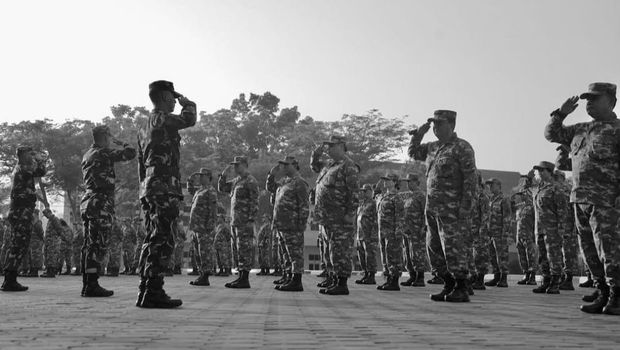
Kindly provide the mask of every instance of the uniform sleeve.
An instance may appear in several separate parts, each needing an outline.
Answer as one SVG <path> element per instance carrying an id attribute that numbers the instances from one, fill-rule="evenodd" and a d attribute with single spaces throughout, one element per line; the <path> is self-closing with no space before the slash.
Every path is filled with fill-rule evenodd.
<path id="1" fill-rule="evenodd" d="M 249 211 L 248 222 L 254 222 L 256 218 L 258 211 L 258 200 L 259 192 L 258 183 L 255 181 L 251 181 L 248 186 Z"/>
<path id="2" fill-rule="evenodd" d="M 467 142 L 462 150 L 460 157 L 461 170 L 463 175 L 463 192 L 461 202 L 461 208 L 467 211 L 471 211 L 477 191 L 478 179 L 476 171 L 475 155 L 472 147 Z"/>
<path id="3" fill-rule="evenodd" d="M 418 198 L 414 198 L 413 201 L 411 211 L 412 209 L 411 217 L 412 221 L 411 225 L 411 229 L 416 233 L 420 232 L 426 228 L 425 219 L 425 202 L 426 200 L 424 196 L 420 195 Z"/>
<path id="4" fill-rule="evenodd" d="M 193 101 L 188 101 L 183 107 L 180 115 L 176 115 L 170 114 L 165 118 L 164 123 L 165 126 L 174 128 L 178 130 L 184 129 L 195 125 L 197 118 L 196 105 Z"/>
<path id="5" fill-rule="evenodd" d="M 136 156 L 136 152 L 135 148 L 131 147 L 127 144 L 126 144 L 122 150 L 113 150 L 109 153 L 111 157 L 114 162 L 126 161 L 134 159 Z"/>
<path id="6" fill-rule="evenodd" d="M 232 182 L 228 182 L 226 176 L 222 174 L 220 174 L 218 178 L 218 191 L 226 193 L 230 193 L 232 190 Z"/>
<path id="7" fill-rule="evenodd" d="M 408 154 L 410 158 L 421 161 L 425 161 L 428 155 L 429 143 L 421 144 L 422 139 L 424 135 L 419 136 L 416 134 L 412 136 L 408 149 Z"/>
<path id="8" fill-rule="evenodd" d="M 355 164 L 351 162 L 347 162 L 345 166 L 345 180 L 347 188 L 347 192 L 345 198 L 345 215 L 350 215 L 348 216 L 354 217 L 357 210 L 358 203 L 359 187 L 359 168 Z"/>
<path id="9" fill-rule="evenodd" d="M 405 229 L 404 210 L 404 204 L 402 200 L 398 197 L 397 196 L 394 202 L 394 211 L 396 222 L 396 226 L 397 230 L 396 232 L 400 237 L 404 234 L 406 227 Z"/>
<path id="10" fill-rule="evenodd" d="M 550 120 L 545 129 L 545 138 L 549 141 L 563 144 L 570 145 L 575 134 L 576 126 L 564 126 L 563 123 L 564 118 L 556 111 L 554 111 Z"/>
<path id="11" fill-rule="evenodd" d="M 303 181 L 298 181 L 296 193 L 297 200 L 298 206 L 298 217 L 300 221 L 299 225 L 301 229 L 305 229 L 306 225 L 307 225 L 307 221 L 309 214 L 308 189 L 307 184 Z"/>
<path id="12" fill-rule="evenodd" d="M 310 162 L 310 166 L 313 172 L 318 173 L 323 169 L 324 165 L 323 161 L 320 160 L 322 153 L 316 151 L 316 150 L 312 152 Z"/>
<path id="13" fill-rule="evenodd" d="M 267 191 L 273 194 L 277 193 L 276 192 L 278 187 L 278 183 L 276 182 L 275 177 L 273 174 L 269 173 L 267 176 L 266 183 L 265 187 Z"/>
<path id="14" fill-rule="evenodd" d="M 190 210 L 189 227 L 190 230 L 195 231 L 199 229 L 201 225 L 201 219 L 205 219 L 204 205 L 207 203 L 204 203 L 204 199 L 206 192 L 198 194 L 195 198 Z"/>
<path id="15" fill-rule="evenodd" d="M 508 198 L 504 198 L 501 203 L 502 207 L 502 218 L 503 232 L 505 233 L 509 233 L 513 230 L 511 230 L 512 226 L 511 224 L 512 220 L 511 221 L 512 216 L 511 211 L 510 202 Z"/>

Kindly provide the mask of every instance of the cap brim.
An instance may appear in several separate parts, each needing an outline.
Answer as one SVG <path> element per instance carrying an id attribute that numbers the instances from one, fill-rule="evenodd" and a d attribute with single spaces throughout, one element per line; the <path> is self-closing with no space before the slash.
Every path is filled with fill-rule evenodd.
<path id="1" fill-rule="evenodd" d="M 280 164 L 289 165 L 292 163 L 282 160 L 278 160 L 279 165 Z"/>
<path id="2" fill-rule="evenodd" d="M 241 164 L 241 162 L 231 162 L 230 164 L 232 165 Z"/>
<path id="3" fill-rule="evenodd" d="M 540 169 L 546 170 L 553 171 L 552 169 L 545 167 L 538 166 L 534 166 L 533 169 L 536 170 L 542 170 Z"/>
<path id="4" fill-rule="evenodd" d="M 603 95 L 603 93 L 601 92 L 585 92 L 587 93 L 583 93 L 580 95 L 580 99 L 587 99 L 593 97 L 597 97 Z"/>

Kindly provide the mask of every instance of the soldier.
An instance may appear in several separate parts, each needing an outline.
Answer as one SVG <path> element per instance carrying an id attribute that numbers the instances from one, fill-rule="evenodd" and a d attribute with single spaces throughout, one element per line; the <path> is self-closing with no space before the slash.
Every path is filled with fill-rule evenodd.
<path id="1" fill-rule="evenodd" d="M 357 245 L 358 257 L 365 275 L 360 280 L 356 280 L 355 283 L 372 285 L 376 284 L 375 276 L 377 271 L 376 255 L 378 250 L 378 240 L 377 205 L 374 199 L 374 191 L 373 186 L 369 184 L 362 185 L 359 207 L 357 211 L 356 220 Z"/>
<path id="2" fill-rule="evenodd" d="M 488 271 L 489 251 L 489 235 L 488 231 L 489 227 L 489 198 L 484 189 L 484 185 L 481 174 L 478 170 L 477 173 L 477 191 L 474 199 L 471 230 L 472 234 L 471 239 L 471 248 L 467 250 L 471 252 L 469 257 L 470 281 L 472 290 L 485 290 L 484 277 Z M 469 295 L 473 295 L 469 290 Z"/>
<path id="3" fill-rule="evenodd" d="M 112 222 L 112 226 L 109 231 L 109 236 L 105 239 L 107 247 L 107 257 L 106 276 L 111 277 L 119 277 L 121 254 L 121 250 L 123 235 L 121 226 L 118 219 L 114 218 Z"/>
<path id="4" fill-rule="evenodd" d="M 82 275 L 82 260 L 81 255 L 84 243 L 84 236 L 82 227 L 79 222 L 73 222 L 74 232 L 74 236 L 72 244 L 72 253 L 73 264 L 76 268 L 72 275 Z"/>
<path id="5" fill-rule="evenodd" d="M 30 262 L 29 277 L 38 277 L 38 272 L 43 266 L 43 254 L 44 232 L 43 228 L 42 223 L 39 216 L 39 210 L 35 208 L 34 213 L 33 230 L 31 239 L 30 244 Z"/>
<path id="6" fill-rule="evenodd" d="M 41 177 L 46 174 L 45 161 L 42 154 L 36 153 L 29 147 L 19 147 L 17 151 L 18 163 L 12 174 L 12 185 L 10 199 L 8 218 L 11 228 L 11 243 L 6 255 L 6 259 L 3 266 L 4 272 L 4 280 L 0 290 L 5 291 L 26 291 L 28 287 L 21 285 L 17 280 L 17 271 L 25 254 L 26 254 L 30 241 L 30 237 L 32 233 L 33 215 L 37 198 L 34 185 L 35 177 Z"/>
<path id="7" fill-rule="evenodd" d="M 378 230 L 380 239 L 380 245 L 384 247 L 389 274 L 385 283 L 377 287 L 378 290 L 393 291 L 400 291 L 399 281 L 403 268 L 403 243 L 404 205 L 401 197 L 398 193 L 399 187 L 399 177 L 395 174 L 387 174 L 380 179 L 384 187 L 377 199 Z"/>
<path id="8" fill-rule="evenodd" d="M 62 229 L 60 236 L 59 253 L 59 261 L 57 270 L 60 275 L 70 275 L 72 270 L 72 248 L 73 234 L 70 227 L 64 219 L 60 219 L 60 222 Z M 63 265 L 65 265 L 66 269 L 64 273 L 61 273 Z"/>
<path id="9" fill-rule="evenodd" d="M 520 285 L 536 285 L 537 256 L 534 231 L 535 229 L 535 222 L 533 201 L 532 188 L 532 178 L 528 175 L 521 175 L 520 180 L 520 185 L 517 193 L 513 197 L 515 204 L 515 218 L 517 226 L 516 239 L 516 246 L 520 265 L 525 277 L 516 283 Z"/>
<path id="10" fill-rule="evenodd" d="M 165 269 L 169 264 L 174 248 L 174 235 L 172 227 L 179 214 L 182 195 L 180 169 L 180 139 L 179 130 L 194 126 L 196 122 L 196 104 L 175 91 L 172 82 L 160 80 L 149 84 L 149 95 L 154 107 L 147 124 L 139 132 L 139 162 L 141 189 L 140 197 L 145 219 L 146 235 L 141 255 L 139 294 L 137 304 L 144 308 L 171 308 L 180 306 L 183 302 L 179 299 L 171 299 L 165 292 L 163 288 Z M 177 98 L 182 107 L 180 116 L 173 113 Z"/>
<path id="11" fill-rule="evenodd" d="M 231 276 L 231 265 L 232 261 L 231 250 L 231 245 L 230 243 L 231 239 L 230 228 L 224 213 L 218 210 L 217 226 L 215 232 L 215 250 L 219 271 L 216 276 Z"/>
<path id="12" fill-rule="evenodd" d="M 408 174 L 406 178 L 401 180 L 407 184 L 407 190 L 403 193 L 404 207 L 404 222 L 403 226 L 404 234 L 403 240 L 404 250 L 403 250 L 407 269 L 409 273 L 409 280 L 400 283 L 403 286 L 408 286 L 421 287 L 425 286 L 424 279 L 424 275 L 426 263 L 426 249 L 425 245 L 426 233 L 426 228 L 424 212 L 426 203 L 425 194 L 419 187 L 420 182 L 417 175 L 413 174 Z"/>
<path id="13" fill-rule="evenodd" d="M 261 270 L 257 275 L 258 276 L 269 275 L 270 273 L 271 248 L 272 244 L 271 239 L 272 238 L 271 221 L 269 215 L 265 214 L 262 218 L 260 227 L 258 235 L 258 260 L 259 266 Z"/>
<path id="14" fill-rule="evenodd" d="M 60 238 L 64 229 L 59 218 L 55 216 L 49 208 L 43 209 L 43 215 L 48 219 L 45 231 L 43 252 L 44 256 L 45 271 L 43 273 L 40 277 L 47 278 L 54 278 L 60 272 L 58 269 L 58 264 L 60 252 Z"/>
<path id="15" fill-rule="evenodd" d="M 134 256 L 136 248 L 137 235 L 130 218 L 125 218 L 122 222 L 122 231 L 123 235 L 122 242 L 122 257 L 124 268 L 123 275 L 134 275 L 135 271 L 133 267 Z"/>
<path id="16" fill-rule="evenodd" d="M 575 222 L 573 215 L 567 215 L 566 231 L 562 232 L 562 241 L 563 269 L 563 273 L 561 277 L 559 289 L 562 290 L 574 290 L 573 281 L 573 277 L 578 271 L 578 242 Z M 572 207 L 570 204 L 570 184 L 566 181 L 566 177 L 562 171 L 556 169 L 553 175 L 553 178 L 564 195 L 568 206 L 567 212 L 571 213 Z"/>
<path id="17" fill-rule="evenodd" d="M 275 288 L 280 291 L 303 292 L 302 277 L 304 270 L 304 234 L 309 214 L 309 195 L 307 182 L 300 175 L 298 161 L 293 156 L 288 156 L 278 162 L 277 173 L 284 175 L 277 183 L 275 179 L 274 169 L 268 174 L 266 187 L 268 191 L 275 194 L 273 214 L 273 226 L 280 234 L 283 244 L 285 257 L 290 266 L 289 278 Z"/>
<path id="18" fill-rule="evenodd" d="M 553 178 L 554 164 L 552 163 L 543 161 L 534 167 L 536 177 L 539 182 L 533 193 L 533 198 L 535 214 L 535 230 L 543 281 L 541 285 L 533 290 L 534 293 L 560 294 L 559 290 L 560 278 L 562 270 L 562 232 L 565 232 L 566 228 L 568 212 L 567 209 L 567 202 L 561 188 L 554 182 Z"/>
<path id="19" fill-rule="evenodd" d="M 280 236 L 277 230 L 272 229 L 270 230 L 271 234 L 271 260 L 274 266 L 274 271 L 269 275 L 274 276 L 284 276 L 284 267 L 285 263 L 284 261 L 283 246 L 281 241 Z"/>
<path id="20" fill-rule="evenodd" d="M 86 297 L 108 297 L 113 295 L 113 291 L 107 290 L 100 286 L 98 282 L 100 272 L 102 272 L 107 246 L 107 240 L 112 236 L 114 213 L 115 177 L 114 163 L 133 159 L 137 152 L 126 143 L 118 140 L 112 136 L 108 127 L 103 124 L 92 129 L 94 142 L 84 155 L 81 164 L 85 193 L 81 203 L 80 208 L 84 231 L 85 243 L 82 255 L 83 259 L 83 286 L 81 296 Z M 122 147 L 122 149 L 110 149 L 111 142 Z"/>
<path id="21" fill-rule="evenodd" d="M 579 97 L 587 100 L 587 113 L 595 120 L 570 126 L 563 126 L 564 119 L 577 108 L 578 96 L 568 98 L 561 107 L 551 113 L 552 117 L 545 130 L 545 136 L 547 140 L 570 146 L 573 172 L 573 185 L 569 201 L 574 205 L 575 219 L 582 248 L 589 269 L 595 279 L 598 291 L 597 299 L 590 305 L 582 306 L 581 310 L 588 313 L 602 313 L 620 315 L 620 233 L 617 229 L 620 204 L 620 170 L 618 163 L 620 148 L 620 122 L 613 110 L 616 104 L 616 85 L 608 83 L 594 83 L 589 85 L 589 91 Z M 611 291 L 604 277 L 610 278 Z"/>
<path id="22" fill-rule="evenodd" d="M 487 286 L 508 287 L 507 281 L 509 257 L 508 246 L 508 238 L 511 231 L 511 215 L 510 204 L 507 198 L 504 197 L 501 187 L 501 182 L 497 179 L 492 178 L 487 180 L 486 182 L 492 195 L 490 199 L 489 229 L 491 256 L 496 258 L 490 261 L 494 269 L 494 278 L 484 284 Z"/>
<path id="23" fill-rule="evenodd" d="M 236 156 L 233 162 L 223 170 L 218 179 L 218 190 L 221 192 L 230 193 L 231 203 L 231 233 L 236 242 L 235 246 L 237 246 L 239 278 L 224 285 L 228 288 L 250 288 L 249 279 L 249 273 L 252 267 L 252 257 L 254 233 L 254 223 L 258 210 L 258 196 L 259 192 L 257 180 L 248 172 L 248 162 L 247 157 L 241 156 Z M 227 174 L 232 166 L 234 166 L 236 177 L 228 182 L 227 178 Z"/>
<path id="24" fill-rule="evenodd" d="M 0 221 L 0 275 L 3 275 L 3 271 L 4 271 L 2 267 L 5 260 L 9 247 L 11 238 L 10 227 L 7 218 L 1 218 Z"/>
<path id="25" fill-rule="evenodd" d="M 215 231 L 217 223 L 217 193 L 212 184 L 213 178 L 211 170 L 202 167 L 198 173 L 201 187 L 196 192 L 193 197 L 190 214 L 189 227 L 191 234 L 198 242 L 198 247 L 197 251 L 200 263 L 200 276 L 194 281 L 189 283 L 196 286 L 210 286 L 208 277 L 214 274 L 213 270 L 215 263 L 215 251 L 214 247 L 215 241 Z"/>
<path id="26" fill-rule="evenodd" d="M 349 295 L 347 281 L 351 274 L 352 267 L 351 254 L 353 248 L 354 234 L 354 223 L 358 205 L 357 198 L 359 187 L 359 166 L 348 157 L 346 139 L 339 135 L 332 135 L 329 141 L 325 141 L 313 151 L 311 158 L 311 169 L 318 174 L 316 189 L 315 212 L 317 222 L 322 225 L 328 239 L 330 252 L 329 261 L 333 267 L 332 284 L 319 290 L 320 294 L 337 295 Z M 320 159 L 325 151 L 331 160 L 325 161 Z"/>
<path id="27" fill-rule="evenodd" d="M 133 225 L 136 233 L 136 249 L 134 253 L 134 259 L 132 265 L 133 276 L 139 273 L 135 272 L 140 268 L 140 262 L 143 245 L 145 243 L 146 235 L 146 230 L 144 224 L 143 225 L 144 220 L 139 216 L 135 218 Z"/>
<path id="28" fill-rule="evenodd" d="M 186 226 L 183 221 L 185 220 L 177 219 L 175 237 L 175 246 L 173 251 L 173 255 L 171 259 L 171 264 L 170 266 L 172 275 L 175 274 L 182 274 L 183 258 L 185 243 L 187 239 L 187 235 Z"/>
<path id="29" fill-rule="evenodd" d="M 471 229 L 470 219 L 476 194 L 476 169 L 474 151 L 468 142 L 457 137 L 455 130 L 456 112 L 447 110 L 437 110 L 429 120 L 413 133 L 409 148 L 409 156 L 417 160 L 427 161 L 427 203 L 426 207 L 427 229 L 427 243 L 431 265 L 437 269 L 438 273 L 445 281 L 443 291 L 430 297 L 433 301 L 469 302 L 469 298 L 466 279 L 468 275 L 467 248 L 464 243 Z M 430 128 L 430 122 L 433 122 L 433 132 L 439 141 L 421 144 L 423 137 Z"/>

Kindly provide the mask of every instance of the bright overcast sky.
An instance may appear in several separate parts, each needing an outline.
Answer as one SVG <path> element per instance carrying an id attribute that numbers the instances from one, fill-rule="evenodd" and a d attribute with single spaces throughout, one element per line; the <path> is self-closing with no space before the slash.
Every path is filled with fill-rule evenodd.
<path id="1" fill-rule="evenodd" d="M 71 117 L 98 120 L 109 114 L 109 105 L 125 104 L 151 107 L 147 95 L 148 82 L 160 79 L 172 80 L 178 90 L 198 103 L 199 109 L 210 112 L 227 107 L 240 92 L 271 92 L 281 98 L 281 106 L 299 106 L 301 113 L 322 120 L 336 120 L 344 113 L 360 113 L 376 107 L 389 117 L 409 115 L 408 122 L 421 123 L 437 108 L 458 110 L 457 132 L 475 147 L 479 168 L 526 172 L 535 161 L 555 159 L 555 147 L 544 140 L 542 131 L 550 113 L 569 96 L 585 91 L 590 81 L 620 82 L 620 1 L 540 0 L 367 1 L 363 0 L 295 1 L 108 1 L 19 1 L 3 1 L 0 22 L 2 53 L 0 57 L 0 94 L 3 98 L 2 121 L 50 118 L 60 121 Z M 587 120 L 583 107 L 578 109 L 568 122 Z"/>

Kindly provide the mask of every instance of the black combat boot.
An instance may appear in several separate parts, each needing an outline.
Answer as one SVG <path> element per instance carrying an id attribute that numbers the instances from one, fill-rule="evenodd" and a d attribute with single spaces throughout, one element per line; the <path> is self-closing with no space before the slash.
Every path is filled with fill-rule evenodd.
<path id="1" fill-rule="evenodd" d="M 96 273 L 90 273 L 86 275 L 86 285 L 84 289 L 83 287 L 84 292 L 82 294 L 83 297 L 108 297 L 112 296 L 114 292 L 110 290 L 105 289 L 99 285 L 98 281 L 99 277 Z"/>
<path id="2" fill-rule="evenodd" d="M 582 283 L 579 284 L 579 287 L 584 288 L 593 288 L 594 286 L 594 281 L 592 278 L 591 274 L 589 272 L 586 274 L 587 280 Z"/>
<path id="3" fill-rule="evenodd" d="M 173 270 L 173 274 L 180 275 L 182 275 L 182 269 L 180 265 L 175 265 L 174 269 Z"/>
<path id="4" fill-rule="evenodd" d="M 338 276 L 334 279 L 337 281 L 334 285 L 329 288 L 321 289 L 318 291 L 322 294 L 333 295 L 347 295 L 349 294 L 349 290 L 347 284 L 348 277 Z"/>
<path id="5" fill-rule="evenodd" d="M 337 282 L 335 277 L 333 273 L 331 272 L 329 272 L 326 278 L 321 282 L 317 284 L 317 287 L 322 288 L 328 288 L 330 287 Z"/>
<path id="6" fill-rule="evenodd" d="M 292 277 L 291 278 L 291 273 L 287 271 L 285 271 L 283 275 L 280 279 L 273 281 L 273 284 L 278 285 L 280 285 L 288 283 Z"/>
<path id="7" fill-rule="evenodd" d="M 564 278 L 562 282 L 559 286 L 559 290 L 575 290 L 574 286 L 573 285 L 573 277 L 571 273 L 566 273 Z"/>
<path id="8" fill-rule="evenodd" d="M 238 289 L 246 289 L 250 288 L 249 279 L 249 271 L 245 270 L 241 270 L 239 273 L 239 278 L 237 281 L 225 284 L 225 287 L 229 288 Z"/>
<path id="9" fill-rule="evenodd" d="M 547 289 L 548 289 L 551 283 L 551 276 L 543 276 L 543 279 L 541 285 L 536 288 L 532 290 L 532 292 L 537 294 L 546 293 Z"/>
<path id="10" fill-rule="evenodd" d="M 385 277 L 389 276 L 389 270 L 387 266 L 388 265 L 383 265 L 383 270 L 382 275 Z"/>
<path id="11" fill-rule="evenodd" d="M 400 273 L 396 274 L 392 274 L 388 277 L 388 281 L 383 285 L 378 287 L 377 289 L 385 291 L 400 291 L 399 282 Z"/>
<path id="12" fill-rule="evenodd" d="M 416 277 L 415 281 L 410 285 L 413 287 L 423 287 L 425 286 L 424 277 L 424 270 L 420 270 L 416 272 Z"/>
<path id="13" fill-rule="evenodd" d="M 178 307 L 182 305 L 182 301 L 179 299 L 173 299 L 168 296 L 165 292 L 163 288 L 164 281 L 162 277 L 156 276 L 158 277 L 149 278 L 146 282 L 145 290 L 139 307 L 146 308 L 174 308 Z"/>
<path id="14" fill-rule="evenodd" d="M 366 271 L 364 271 L 364 273 L 361 279 L 355 280 L 355 283 L 358 284 L 366 284 L 364 283 L 368 277 L 369 273 Z"/>
<path id="15" fill-rule="evenodd" d="M 599 294 L 596 300 L 591 304 L 587 305 L 583 305 L 580 307 L 581 311 L 588 313 L 595 314 L 599 314 L 603 312 L 603 310 L 609 301 L 610 291 L 610 287 L 606 282 L 604 277 L 596 281 L 596 286 L 599 291 Z"/>
<path id="16" fill-rule="evenodd" d="M 412 285 L 416 280 L 416 272 L 412 271 L 409 271 L 409 277 L 406 281 L 400 282 L 400 285 L 403 286 L 412 286 Z"/>
<path id="17" fill-rule="evenodd" d="M 473 276 L 472 285 L 472 289 L 475 290 L 486 290 L 485 284 L 484 283 L 484 279 L 485 273 L 477 273 Z"/>
<path id="18" fill-rule="evenodd" d="M 464 279 L 467 292 L 468 295 L 471 296 L 475 295 L 474 291 L 472 287 L 472 280 L 471 278 L 468 278 Z M 473 279 L 473 276 L 472 277 Z"/>
<path id="19" fill-rule="evenodd" d="M 110 277 L 117 277 L 119 276 L 119 272 L 120 268 L 118 267 L 111 267 L 106 269 L 106 273 L 105 276 Z"/>
<path id="20" fill-rule="evenodd" d="M 527 282 L 527 285 L 536 285 L 536 273 L 534 271 L 530 271 L 529 274 L 529 278 Z"/>
<path id="21" fill-rule="evenodd" d="M 275 276 L 283 276 L 283 272 L 281 268 L 275 268 L 273 273 L 270 275 Z"/>
<path id="22" fill-rule="evenodd" d="M 595 289 L 593 293 L 590 295 L 585 295 L 582 297 L 582 301 L 591 303 L 595 301 L 598 297 L 600 295 L 600 291 L 597 289 Z"/>
<path id="23" fill-rule="evenodd" d="M 433 278 L 427 281 L 428 284 L 443 284 L 446 282 L 442 279 L 443 278 L 437 275 L 438 274 L 433 274 Z"/>
<path id="24" fill-rule="evenodd" d="M 382 290 L 392 282 L 392 278 L 391 275 L 388 274 L 386 277 L 385 282 L 381 285 L 377 286 L 377 290 Z"/>
<path id="25" fill-rule="evenodd" d="M 325 269 L 323 269 L 321 273 L 317 275 L 317 277 L 322 278 L 326 278 L 328 274 L 328 271 Z"/>
<path id="26" fill-rule="evenodd" d="M 549 286 L 546 291 L 546 294 L 560 294 L 560 288 L 559 290 L 560 284 L 560 276 L 558 275 L 553 275 L 552 274 L 551 279 Z"/>
<path id="27" fill-rule="evenodd" d="M 614 315 L 620 315 L 620 284 L 616 282 L 613 278 L 610 282 L 610 293 L 607 305 L 603 309 L 603 314 Z"/>
<path id="28" fill-rule="evenodd" d="M 264 270 L 266 270 L 265 268 L 261 268 L 260 272 L 259 272 L 255 275 L 260 276 L 268 275 L 269 273 Z"/>
<path id="29" fill-rule="evenodd" d="M 139 286 L 138 285 L 139 292 L 136 301 L 136 306 L 139 307 L 141 306 L 143 298 L 145 293 L 146 287 L 146 279 L 141 277 L 140 279 Z"/>
<path id="30" fill-rule="evenodd" d="M 496 287 L 505 288 L 509 287 L 508 286 L 507 281 L 507 273 L 501 273 L 501 275 L 500 279 L 496 285 Z"/>
<path id="31" fill-rule="evenodd" d="M 442 291 L 436 294 L 431 294 L 430 296 L 431 300 L 436 301 L 445 301 L 445 296 L 451 293 L 454 289 L 456 284 L 456 280 L 454 279 L 450 273 L 445 273 L 442 277 L 445 282 Z"/>
<path id="32" fill-rule="evenodd" d="M 27 291 L 28 287 L 20 284 L 17 280 L 17 271 L 5 271 L 4 276 L 4 281 L 0 289 L 1 291 L 8 292 L 20 292 Z"/>
<path id="33" fill-rule="evenodd" d="M 467 288 L 467 279 L 457 279 L 454 288 L 449 294 L 445 295 L 445 302 L 470 302 L 469 294 Z"/>
<path id="34" fill-rule="evenodd" d="M 43 273 L 38 277 L 45 278 L 55 278 L 56 276 L 56 272 L 54 268 L 51 267 L 47 268 L 47 266 Z"/>
<path id="35" fill-rule="evenodd" d="M 363 284 L 368 285 L 376 285 L 375 274 L 376 276 L 376 271 L 369 271 L 368 274 L 367 278 L 364 280 Z"/>
<path id="36" fill-rule="evenodd" d="M 302 279 L 302 274 L 300 273 L 293 273 L 292 277 L 288 283 L 282 285 L 276 286 L 276 289 L 280 291 L 295 292 L 302 292 L 303 290 Z"/>
<path id="37" fill-rule="evenodd" d="M 209 277 L 209 275 L 210 274 L 201 272 L 199 277 L 195 280 L 194 281 L 190 281 L 189 284 L 195 286 L 210 286 Z"/>
<path id="38" fill-rule="evenodd" d="M 529 281 L 531 272 L 530 271 L 526 271 L 523 278 L 517 282 L 517 285 L 527 285 L 528 281 Z"/>
<path id="39" fill-rule="evenodd" d="M 485 286 L 497 286 L 497 285 L 499 282 L 502 274 L 500 273 L 494 273 L 494 278 L 484 283 Z"/>
<path id="40" fill-rule="evenodd" d="M 84 296 L 87 284 L 87 276 L 84 272 L 82 275 L 82 282 L 83 284 L 80 295 L 83 297 Z"/>

